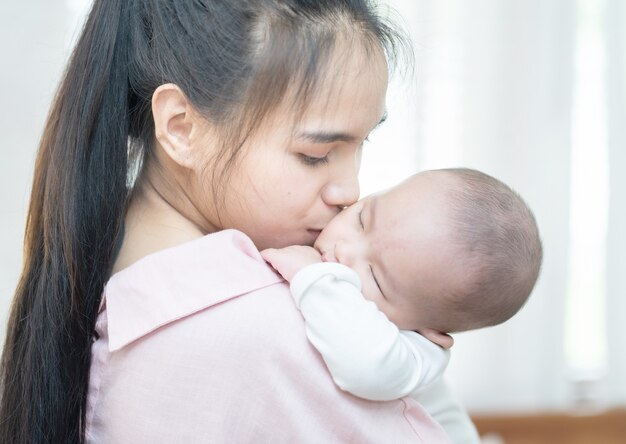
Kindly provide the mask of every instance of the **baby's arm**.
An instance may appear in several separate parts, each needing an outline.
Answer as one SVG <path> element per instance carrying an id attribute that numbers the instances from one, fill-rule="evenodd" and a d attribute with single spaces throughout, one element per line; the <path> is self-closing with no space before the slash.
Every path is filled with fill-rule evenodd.
<path id="1" fill-rule="evenodd" d="M 320 262 L 319 253 L 310 247 L 290 247 L 280 250 L 265 250 L 262 254 L 291 284 L 292 295 L 305 320 L 307 337 L 321 354 L 336 384 L 344 390 L 362 398 L 380 401 L 397 399 L 420 390 L 437 380 L 447 365 L 450 353 L 414 332 L 401 331 L 380 312 L 374 303 L 365 299 L 360 292 L 361 284 L 358 275 L 351 269 L 338 263 Z"/>

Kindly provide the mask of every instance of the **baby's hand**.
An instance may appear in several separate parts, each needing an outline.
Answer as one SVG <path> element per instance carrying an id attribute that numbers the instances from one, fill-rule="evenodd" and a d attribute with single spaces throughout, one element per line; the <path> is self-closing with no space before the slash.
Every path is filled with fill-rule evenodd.
<path id="1" fill-rule="evenodd" d="M 289 282 L 301 268 L 322 261 L 320 253 L 312 247 L 295 245 L 280 249 L 268 249 L 261 251 L 261 256 Z"/>
<path id="2" fill-rule="evenodd" d="M 428 328 L 420 329 L 415 331 L 427 339 L 445 349 L 449 349 L 454 345 L 454 341 L 453 337 L 446 333 L 442 333 L 433 329 Z"/>

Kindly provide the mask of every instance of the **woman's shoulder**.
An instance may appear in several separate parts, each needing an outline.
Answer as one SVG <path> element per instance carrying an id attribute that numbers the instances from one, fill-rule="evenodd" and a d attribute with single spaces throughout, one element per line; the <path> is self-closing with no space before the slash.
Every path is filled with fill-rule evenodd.
<path id="1" fill-rule="evenodd" d="M 216 442 L 412 442 L 427 436 L 426 442 L 447 442 L 441 431 L 415 401 L 408 400 L 374 404 L 346 394 L 334 385 L 321 357 L 306 339 L 305 326 L 286 285 L 281 281 L 232 298 L 176 320 L 114 351 L 95 348 L 87 429 L 94 442 L 195 442 L 203 439 Z M 98 339 L 101 345 L 107 341 L 105 336 Z"/>
<path id="2" fill-rule="evenodd" d="M 195 271 L 198 265 L 204 272 L 209 264 L 220 269 L 231 268 L 231 264 L 235 264 L 240 267 L 250 268 L 259 268 L 260 264 L 265 270 L 265 263 L 258 250 L 252 241 L 246 234 L 234 229 L 229 229 L 213 233 L 148 254 L 113 275 L 109 281 L 136 279 L 141 278 L 143 274 L 153 272 L 164 268 L 168 271 Z"/>
<path id="3" fill-rule="evenodd" d="M 411 401 L 372 403 L 344 394 L 333 384 L 321 357 L 307 340 L 303 320 L 292 299 L 288 285 L 266 265 L 251 242 L 241 232 L 222 232 L 145 261 L 141 267 L 116 276 L 107 287 L 106 303 L 99 319 L 100 335 L 93 348 L 86 435 L 94 442 L 194 442 L 203 439 L 218 442 L 414 442 L 418 435 L 432 437 L 425 442 L 446 442 L 442 432 L 419 406 Z M 207 249 L 216 252 L 217 259 L 203 254 Z M 220 281 L 220 292 L 211 284 Z M 174 261 L 170 270 L 167 266 L 168 260 Z"/>
<path id="4" fill-rule="evenodd" d="M 224 230 L 147 256 L 113 276 L 106 285 L 101 310 L 106 309 L 108 322 L 109 348 L 115 350 L 170 323 L 229 300 L 284 281 L 263 259 L 251 240 L 244 234 L 235 230 Z"/>

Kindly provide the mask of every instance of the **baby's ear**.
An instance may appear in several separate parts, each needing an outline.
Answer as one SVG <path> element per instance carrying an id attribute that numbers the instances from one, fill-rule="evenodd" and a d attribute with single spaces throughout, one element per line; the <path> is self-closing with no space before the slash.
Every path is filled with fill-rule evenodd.
<path id="1" fill-rule="evenodd" d="M 428 329 L 422 329 L 417 332 L 432 342 L 440 346 L 445 349 L 448 349 L 452 347 L 454 342 L 453 338 L 449 334 L 440 332 L 432 329 L 426 328 Z"/>

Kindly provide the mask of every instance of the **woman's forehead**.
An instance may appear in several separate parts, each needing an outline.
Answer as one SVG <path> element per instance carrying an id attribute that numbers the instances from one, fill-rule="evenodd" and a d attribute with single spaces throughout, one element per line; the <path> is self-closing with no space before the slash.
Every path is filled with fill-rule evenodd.
<path id="1" fill-rule="evenodd" d="M 298 127 L 303 131 L 317 131 L 338 132 L 343 131 L 348 127 L 366 126 L 370 130 L 379 122 L 384 114 L 388 77 L 387 62 L 382 52 L 368 52 L 368 59 L 364 50 L 354 49 L 354 53 L 345 53 L 341 50 L 335 50 L 333 56 L 328 61 L 325 68 L 319 71 L 319 78 L 312 83 L 312 88 L 305 88 L 307 80 L 295 80 L 281 107 L 278 111 L 288 115 L 295 119 Z"/>

